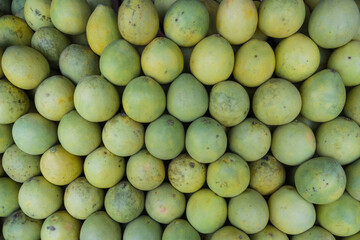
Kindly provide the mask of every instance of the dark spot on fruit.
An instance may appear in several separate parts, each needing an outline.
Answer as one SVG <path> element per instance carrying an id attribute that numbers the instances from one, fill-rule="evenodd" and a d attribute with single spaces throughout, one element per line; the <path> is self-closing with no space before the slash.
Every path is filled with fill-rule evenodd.
<path id="1" fill-rule="evenodd" d="M 351 59 L 351 56 L 348 56 L 348 59 Z"/>
<path id="2" fill-rule="evenodd" d="M 141 9 L 140 8 L 140 5 L 138 4 L 137 3 L 137 8 Z"/>
<path id="3" fill-rule="evenodd" d="M 172 197 L 175 198 L 176 196 L 175 192 L 173 195 L 172 193 Z"/>
<path id="4" fill-rule="evenodd" d="M 325 184 L 328 185 L 328 183 Z"/>
<path id="5" fill-rule="evenodd" d="M 122 190 L 123 189 L 126 187 L 127 183 L 125 182 L 123 182 L 121 186 Z"/>
<path id="6" fill-rule="evenodd" d="M 57 229 L 53 226 L 47 226 L 47 229 L 51 231 L 55 231 Z"/>
<path id="7" fill-rule="evenodd" d="M 176 22 L 179 20 L 176 18 L 175 21 Z"/>
<path id="8" fill-rule="evenodd" d="M 254 122 L 253 120 L 252 125 L 256 125 L 257 124 L 255 120 Z"/>
<path id="9" fill-rule="evenodd" d="M 242 236 L 240 235 L 237 237 L 240 239 L 242 239 Z"/>
<path id="10" fill-rule="evenodd" d="M 323 181 L 325 181 L 324 177 L 322 180 Z"/>
<path id="11" fill-rule="evenodd" d="M 182 16 L 184 13 L 184 11 L 182 11 L 181 14 Z"/>
<path id="12" fill-rule="evenodd" d="M 313 192 L 316 192 L 315 188 L 313 187 L 312 186 Z"/>
<path id="13" fill-rule="evenodd" d="M 195 167 L 195 163 L 194 162 L 190 162 L 189 165 L 192 169 L 193 168 Z"/>
<path id="14" fill-rule="evenodd" d="M 219 138 L 219 135 L 217 133 L 216 138 Z"/>
<path id="15" fill-rule="evenodd" d="M 96 203 L 95 202 L 92 206 L 92 208 L 95 208 L 96 207 Z"/>
<path id="16" fill-rule="evenodd" d="M 253 56 L 256 58 L 259 56 L 255 55 Z"/>
<path id="17" fill-rule="evenodd" d="M 331 70 L 332 73 L 336 73 L 336 70 L 332 69 Z"/>
<path id="18" fill-rule="evenodd" d="M 174 121 L 171 119 L 170 119 L 167 121 L 168 125 L 173 126 L 174 125 Z"/>

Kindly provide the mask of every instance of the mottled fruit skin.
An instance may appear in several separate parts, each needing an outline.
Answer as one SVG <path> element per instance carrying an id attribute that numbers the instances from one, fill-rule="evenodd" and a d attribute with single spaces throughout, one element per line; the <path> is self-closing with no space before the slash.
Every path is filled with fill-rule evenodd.
<path id="1" fill-rule="evenodd" d="M 219 229 L 212 235 L 211 240 L 215 240 L 232 239 L 237 239 L 250 240 L 249 236 L 244 232 L 238 229 L 233 226 L 225 226 Z"/>
<path id="2" fill-rule="evenodd" d="M 297 169 L 295 173 L 295 185 L 300 195 L 306 200 L 315 204 L 327 204 L 332 202 L 340 198 L 345 190 L 346 182 L 346 177 L 344 169 L 341 167 L 340 163 L 335 160 L 331 158 L 323 157 L 317 157 L 309 160 L 300 165 Z"/>
<path id="3" fill-rule="evenodd" d="M 167 225 L 163 233 L 162 240 L 199 240 L 201 239 L 199 234 L 191 225 L 187 220 L 181 219 L 176 219 Z"/>
<path id="4" fill-rule="evenodd" d="M 339 117 L 331 121 L 321 124 L 318 129 L 316 134 L 317 146 L 317 153 L 322 156 L 331 157 L 338 161 L 341 165 L 345 165 L 350 163 L 356 160 L 360 157 L 360 128 L 355 122 L 350 119 L 343 117 Z"/>
<path id="5" fill-rule="evenodd" d="M 211 233 L 215 231 L 220 228 L 224 224 L 227 217 L 227 204 L 224 198 L 218 196 L 213 192 L 209 189 L 205 188 L 193 193 L 187 203 L 186 210 L 186 216 L 190 224 L 199 232 L 205 234 Z"/>
<path id="6" fill-rule="evenodd" d="M 337 200 L 331 203 L 317 206 L 317 219 L 320 225 L 331 233 L 336 236 L 345 237 L 350 236 L 360 231 L 360 202 L 351 197 L 347 192 L 343 192 L 345 193 Z"/>
<path id="7" fill-rule="evenodd" d="M 18 183 L 7 177 L 1 177 L 0 180 L 0 217 L 7 217 L 13 212 L 19 208 L 18 197 L 19 190 L 21 185 Z"/>
<path id="8" fill-rule="evenodd" d="M 14 141 L 13 142 L 12 131 L 12 125 L 8 124 L 0 124 L 0 153 L 4 153 L 6 149 L 12 145 Z"/>
<path id="9" fill-rule="evenodd" d="M 124 180 L 120 182 L 108 190 L 106 194 L 104 203 L 106 211 L 112 219 L 118 222 L 123 223 L 127 223 L 135 219 L 141 214 L 144 209 L 145 203 L 145 196 L 143 191 L 139 190 L 132 186 L 129 182 Z"/>
<path id="10" fill-rule="evenodd" d="M 227 152 L 217 160 L 213 162 L 208 165 L 207 174 L 207 183 L 210 189 L 218 195 L 222 197 L 234 197 L 242 193 L 248 187 L 250 180 L 250 172 L 248 164 L 238 155 L 233 153 Z"/>
<path id="11" fill-rule="evenodd" d="M 91 185 L 86 179 L 85 177 L 79 177 L 68 185 L 67 185 L 64 196 L 64 205 L 66 210 L 69 214 L 75 218 L 80 220 L 84 220 L 88 217 L 93 213 L 99 210 L 103 207 L 104 197 L 104 191 Z"/>
<path id="12" fill-rule="evenodd" d="M 178 156 L 171 161 L 168 167 L 168 177 L 170 182 L 175 188 L 181 192 L 186 193 L 191 193 L 196 191 L 200 189 L 204 184 L 206 180 L 206 165 L 198 162 L 189 155 L 187 153 L 183 153 Z"/>
<path id="13" fill-rule="evenodd" d="M 40 159 L 41 155 L 34 155 L 28 154 L 22 151 L 14 144 L 7 148 L 2 157 L 2 166 L 6 174 L 12 179 L 17 182 L 23 183 L 30 178 L 41 174 L 40 167 Z"/>
<path id="14" fill-rule="evenodd" d="M 159 17 L 155 7 L 151 0 L 128 0 L 121 3 L 118 13 L 118 27 L 122 37 L 129 42 L 135 45 L 147 45 L 156 35 L 158 31 L 159 27 Z"/>
<path id="15" fill-rule="evenodd" d="M 246 233 L 249 234 L 257 233 L 258 232 L 265 228 L 269 220 L 269 209 L 266 201 L 262 195 L 258 192 L 249 188 L 239 195 L 230 199 L 228 209 L 228 218 L 232 225 L 241 229 Z"/>
<path id="16" fill-rule="evenodd" d="M 143 215 L 133 220 L 133 221 L 126 225 L 124 232 L 123 237 L 124 240 L 136 240 L 140 239 L 155 240 L 161 240 L 163 230 L 160 224 L 148 216 L 147 215 Z"/>
<path id="17" fill-rule="evenodd" d="M 72 217 L 70 214 L 63 210 L 56 212 L 44 220 L 41 230 L 41 240 L 61 240 L 66 238 L 68 240 L 77 240 L 80 232 L 81 226 L 81 221 L 78 220 Z"/>
<path id="18" fill-rule="evenodd" d="M 209 27 L 209 14 L 207 9 L 203 3 L 199 1 L 193 0 L 179 0 L 172 4 L 165 14 L 164 21 L 164 29 L 165 35 L 175 42 L 178 45 L 182 47 L 189 47 L 193 46 L 198 43 L 201 39 L 205 37 L 208 31 Z"/>
<path id="19" fill-rule="evenodd" d="M 103 211 L 98 211 L 89 216 L 83 223 L 81 229 L 80 236 L 80 240 L 92 239 L 117 240 L 122 240 L 122 232 L 121 228 L 119 224 L 109 217 L 107 213 Z"/>
<path id="20" fill-rule="evenodd" d="M 27 23 L 31 28 L 35 31 L 43 27 L 51 27 L 53 26 L 52 21 L 50 17 L 50 10 L 51 0 L 27 0 L 24 5 L 24 16 Z"/>
<path id="21" fill-rule="evenodd" d="M 335 237 L 329 232 L 323 228 L 318 226 L 313 226 L 312 228 L 303 233 L 296 235 L 295 234 L 292 238 L 292 240 L 319 240 L 317 239 L 326 240 L 335 240 Z"/>
<path id="22" fill-rule="evenodd" d="M 40 239 L 40 234 L 43 221 L 41 220 L 34 219 L 30 217 L 28 217 L 25 213 L 20 210 L 13 212 L 10 216 L 5 219 L 2 231 L 3 235 L 4 238 L 8 240 L 18 240 L 16 239 L 31 240 Z"/>
<path id="23" fill-rule="evenodd" d="M 25 45 L 30 46 L 33 33 L 32 29 L 30 28 L 24 20 L 18 17 L 11 15 L 7 15 L 0 17 L 0 47 L 5 48 L 9 46 L 18 45 Z M 21 32 L 23 34 L 17 34 Z"/>
<path id="24" fill-rule="evenodd" d="M 310 17 L 308 26 L 309 36 L 314 40 L 316 44 L 323 48 L 336 48 L 340 47 L 344 45 L 348 42 L 354 37 L 358 30 L 358 24 L 360 16 L 359 14 L 359 10 L 354 0 L 346 0 L 340 2 L 336 0 L 327 0 L 319 2 L 314 9 Z"/>
<path id="25" fill-rule="evenodd" d="M 267 225 L 264 229 L 259 232 L 252 235 L 251 236 L 251 240 L 289 240 L 288 236 L 284 233 L 279 230 L 273 226 L 271 225 Z"/>
<path id="26" fill-rule="evenodd" d="M 46 180 L 43 176 L 37 176 L 29 179 L 22 184 L 19 193 L 18 198 L 20 207 L 23 212 L 28 216 L 35 219 L 45 219 L 60 208 L 63 203 L 63 190 L 58 186 L 54 185 Z"/>
<path id="27" fill-rule="evenodd" d="M 360 160 L 356 160 L 356 161 L 350 164 L 345 167 L 345 171 L 347 180 L 346 185 L 346 191 L 355 199 L 359 201 L 360 201 L 360 187 L 359 189 L 360 183 L 360 176 L 359 178 L 360 170 Z"/>
<path id="28" fill-rule="evenodd" d="M 284 184 L 286 177 L 286 172 L 284 167 L 277 159 L 270 155 L 268 155 L 256 161 L 249 163 L 250 173 L 250 181 L 249 186 L 263 195 L 268 195 L 274 192 Z"/>

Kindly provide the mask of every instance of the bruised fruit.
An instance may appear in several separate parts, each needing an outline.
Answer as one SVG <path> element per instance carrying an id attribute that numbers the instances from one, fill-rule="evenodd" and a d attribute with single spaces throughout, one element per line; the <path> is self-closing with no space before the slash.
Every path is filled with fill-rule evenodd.
<path id="1" fill-rule="evenodd" d="M 54 213 L 44 220 L 41 230 L 41 240 L 61 240 L 66 238 L 68 240 L 74 240 L 78 239 L 79 233 L 80 233 L 81 223 L 80 221 L 74 218 L 68 213 L 63 210 Z"/>

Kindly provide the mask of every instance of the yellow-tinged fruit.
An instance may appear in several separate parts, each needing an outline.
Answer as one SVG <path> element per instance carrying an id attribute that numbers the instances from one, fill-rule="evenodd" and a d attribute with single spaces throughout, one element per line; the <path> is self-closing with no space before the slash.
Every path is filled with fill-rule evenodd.
<path id="1" fill-rule="evenodd" d="M 18 17 L 11 15 L 6 15 L 1 17 L 0 18 L 0 47 L 5 48 L 9 46 L 18 45 L 25 45 L 30 46 L 31 40 L 33 33 L 32 29 L 30 28 L 24 20 Z"/>
<path id="2" fill-rule="evenodd" d="M 147 45 L 156 35 L 158 31 L 159 27 L 159 17 L 156 8 L 151 0 L 124 0 L 121 5 L 118 12 L 118 27 L 123 38 L 129 42 L 135 45 Z"/>
<path id="3" fill-rule="evenodd" d="M 72 217 L 70 214 L 63 210 L 56 212 L 45 219 L 41 228 L 41 240 L 60 240 L 64 239 L 71 240 L 77 240 L 79 235 L 82 222 Z"/>
<path id="4" fill-rule="evenodd" d="M 244 232 L 233 226 L 224 226 L 216 231 L 216 232 L 212 234 L 212 238 L 211 236 L 210 240 L 218 240 L 231 239 L 235 239 L 250 240 L 249 236 Z"/>
<path id="5" fill-rule="evenodd" d="M 256 30 L 258 22 L 258 14 L 256 6 L 252 0 L 223 0 L 220 4 L 218 10 L 216 18 L 216 26 L 218 33 L 219 33 L 232 44 L 236 45 L 241 44 L 247 41 L 252 37 Z"/>
<path id="6" fill-rule="evenodd" d="M 50 16 L 50 10 L 51 0 L 26 0 L 24 7 L 24 16 L 27 23 L 31 28 L 35 31 L 43 27 L 52 27 L 53 25 Z"/>
<path id="7" fill-rule="evenodd" d="M 289 240 L 288 236 L 284 233 L 279 230 L 273 226 L 269 224 L 264 228 L 264 229 L 259 232 L 255 234 L 251 235 L 251 240 Z"/>
<path id="8" fill-rule="evenodd" d="M 121 37 L 117 24 L 117 17 L 115 12 L 110 6 L 106 6 L 101 4 L 99 4 L 91 14 L 87 23 L 86 30 L 86 34 L 88 42 L 90 47 L 96 55 L 101 55 L 105 47 L 115 40 L 120 39 Z"/>

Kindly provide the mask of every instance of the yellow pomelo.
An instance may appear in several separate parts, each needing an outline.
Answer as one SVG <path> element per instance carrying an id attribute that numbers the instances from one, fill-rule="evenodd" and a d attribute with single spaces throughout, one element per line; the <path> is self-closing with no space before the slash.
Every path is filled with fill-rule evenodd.
<path id="1" fill-rule="evenodd" d="M 232 48 L 229 42 L 218 34 L 216 34 L 207 37 L 200 41 L 194 48 L 191 54 L 190 61 L 190 67 L 191 71 L 195 77 L 205 85 L 212 85 L 222 81 L 227 80 L 230 76 L 233 70 L 234 64 L 234 53 Z"/>
<path id="2" fill-rule="evenodd" d="M 275 49 L 275 53 L 276 63 L 275 72 L 277 76 L 284 78 L 292 82 L 299 82 L 304 80 L 312 75 L 317 69 L 320 63 L 320 53 L 318 48 L 316 44 L 308 37 L 301 33 L 296 33 L 280 42 Z"/>
<path id="3" fill-rule="evenodd" d="M 256 87 L 260 85 L 271 77 L 274 71 L 275 67 L 275 55 L 273 50 L 267 42 L 262 40 L 252 39 L 240 47 L 235 56 L 235 63 L 233 73 L 234 78 L 240 83 L 245 86 L 250 87 Z"/>
<path id="4" fill-rule="evenodd" d="M 43 27 L 52 27 L 53 25 L 50 16 L 50 10 L 51 0 L 26 0 L 24 7 L 24 16 L 27 23 L 31 28 L 35 31 Z"/>
<path id="5" fill-rule="evenodd" d="M 265 0 L 260 4 L 259 11 L 259 29 L 265 34 L 270 37 L 279 38 L 284 38 L 289 36 L 293 34 L 299 30 L 303 23 L 305 19 L 305 13 L 306 15 L 305 6 L 303 0 Z"/>
<path id="6" fill-rule="evenodd" d="M 147 45 L 156 35 L 158 31 L 159 27 L 159 17 L 156 8 L 151 0 L 133 0 L 131 1 L 123 1 L 119 9 L 118 14 L 118 27 L 123 38 L 129 42 L 135 45 Z"/>
<path id="7" fill-rule="evenodd" d="M 1 17 L 0 18 L 0 47 L 5 48 L 9 46 L 16 45 L 25 45 L 30 46 L 31 40 L 33 33 L 32 29 L 30 28 L 24 20 L 18 17 L 10 15 L 6 15 Z"/>
<path id="8" fill-rule="evenodd" d="M 117 26 L 117 19 L 115 11 L 109 6 L 104 6 L 106 5 L 99 4 L 89 17 L 86 28 L 86 34 L 88 42 L 90 47 L 97 55 L 101 55 L 105 47 L 115 40 L 120 39 L 121 37 L 119 30 Z"/>
<path id="9" fill-rule="evenodd" d="M 217 31 L 226 39 L 232 44 L 241 44 L 247 41 L 252 37 L 256 30 L 258 21 L 258 15 L 256 7 L 252 0 L 223 0 L 220 4 L 218 10 L 216 19 L 216 23 Z"/>

